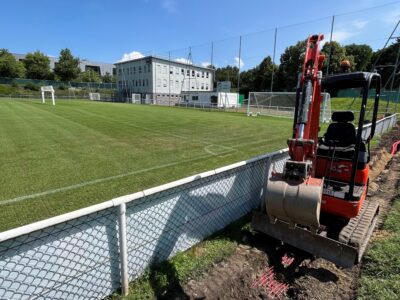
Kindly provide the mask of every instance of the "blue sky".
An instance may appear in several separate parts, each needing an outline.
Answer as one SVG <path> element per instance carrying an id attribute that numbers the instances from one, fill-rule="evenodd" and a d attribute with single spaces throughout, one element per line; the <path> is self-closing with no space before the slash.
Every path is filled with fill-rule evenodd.
<path id="1" fill-rule="evenodd" d="M 245 69 L 258 64 L 262 58 L 273 53 L 274 28 L 278 26 L 276 63 L 284 48 L 314 33 L 324 33 L 328 40 L 332 15 L 336 14 L 334 38 L 343 44 L 356 43 L 368 43 L 375 49 L 382 47 L 400 16 L 400 1 L 388 0 L 336 0 L 332 1 L 302 0 L 273 1 L 249 0 L 244 1 L 232 0 L 197 1 L 183 0 L 116 0 L 112 1 L 98 0 L 74 0 L 66 1 L 40 0 L 30 1 L 15 0 L 2 2 L 2 16 L 0 20 L 0 48 L 6 48 L 13 52 L 23 53 L 39 49 L 49 55 L 58 56 L 60 49 L 68 47 L 78 57 L 97 61 L 116 62 L 124 56 L 128 58 L 148 54 L 155 54 L 168 57 L 168 49 L 172 58 L 184 61 L 189 57 L 188 47 L 192 46 L 192 61 L 197 64 L 205 64 L 211 62 L 211 41 L 214 41 L 213 63 L 218 66 L 238 64 L 239 35 L 243 35 L 242 41 L 241 66 Z M 388 5 L 368 10 L 362 9 L 389 4 Z M 342 14 L 350 11 L 358 11 L 351 14 Z"/>

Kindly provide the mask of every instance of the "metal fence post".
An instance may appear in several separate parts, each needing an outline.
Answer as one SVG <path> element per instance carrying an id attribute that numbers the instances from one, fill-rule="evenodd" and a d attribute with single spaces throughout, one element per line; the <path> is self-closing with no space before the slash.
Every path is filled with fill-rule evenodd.
<path id="1" fill-rule="evenodd" d="M 273 156 L 271 154 L 266 161 L 264 176 L 266 177 L 264 179 L 265 183 L 263 186 L 263 191 L 260 203 L 260 207 L 261 211 L 265 211 L 265 200 L 267 185 L 269 177 L 270 171 L 270 170 L 272 163 Z"/>
<path id="2" fill-rule="evenodd" d="M 122 202 L 119 206 L 119 245 L 120 251 L 121 273 L 121 291 L 123 296 L 127 296 L 129 292 L 128 268 L 127 260 L 128 256 L 127 251 L 127 245 L 126 222 L 126 204 Z"/>

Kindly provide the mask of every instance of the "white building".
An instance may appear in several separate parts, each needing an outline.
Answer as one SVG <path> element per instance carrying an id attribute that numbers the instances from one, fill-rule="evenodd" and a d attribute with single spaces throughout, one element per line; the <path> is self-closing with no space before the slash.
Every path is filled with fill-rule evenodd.
<path id="1" fill-rule="evenodd" d="M 182 102 L 187 103 L 190 105 L 197 106 L 227 108 L 235 108 L 239 106 L 239 93 L 219 92 L 209 92 L 205 91 L 201 92 L 191 91 L 189 92 L 182 92 Z"/>
<path id="2" fill-rule="evenodd" d="M 213 91 L 214 70 L 190 64 L 187 64 L 152 56 L 148 56 L 142 58 L 116 63 L 117 87 L 122 96 L 130 98 L 132 94 L 141 94 L 142 99 L 153 100 L 178 101 L 182 92 L 187 91 Z"/>

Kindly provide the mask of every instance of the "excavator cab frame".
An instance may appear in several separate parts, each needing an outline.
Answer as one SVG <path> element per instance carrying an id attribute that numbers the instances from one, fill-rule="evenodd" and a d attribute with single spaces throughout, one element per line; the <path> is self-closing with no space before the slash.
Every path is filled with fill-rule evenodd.
<path id="1" fill-rule="evenodd" d="M 355 200 L 352 195 L 354 191 L 357 166 L 359 159 L 361 144 L 364 142 L 368 144 L 368 150 L 369 148 L 369 144 L 374 136 L 378 112 L 381 83 L 381 76 L 377 73 L 356 72 L 352 73 L 348 73 L 324 77 L 322 81 L 322 89 L 329 93 L 332 89 L 336 94 L 339 89 L 362 88 L 362 98 L 359 116 L 356 141 L 354 155 L 352 160 L 351 177 L 349 184 L 350 188 L 347 196 L 346 197 L 347 200 Z M 363 139 L 363 127 L 365 124 L 365 117 L 369 93 L 372 84 L 375 79 L 375 90 L 373 110 L 371 124 L 371 129 L 367 138 Z"/>

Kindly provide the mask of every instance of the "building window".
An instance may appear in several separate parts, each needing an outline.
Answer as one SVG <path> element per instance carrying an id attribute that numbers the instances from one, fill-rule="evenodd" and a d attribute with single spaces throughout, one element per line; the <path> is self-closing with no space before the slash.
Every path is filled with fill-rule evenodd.
<path id="1" fill-rule="evenodd" d="M 175 67 L 175 74 L 178 75 L 179 75 L 179 68 L 177 67 Z"/>
<path id="2" fill-rule="evenodd" d="M 206 72 L 206 78 L 209 78 L 209 72 Z"/>
<path id="3" fill-rule="evenodd" d="M 192 70 L 192 77 L 195 77 L 195 72 L 196 71 Z"/>
<path id="4" fill-rule="evenodd" d="M 167 74 L 167 67 L 165 64 L 163 67 L 163 73 L 166 74 Z"/>
<path id="5" fill-rule="evenodd" d="M 149 63 L 148 67 L 148 71 L 150 74 L 151 70 L 151 65 Z"/>
<path id="6" fill-rule="evenodd" d="M 138 68 L 138 73 L 142 73 L 142 69 L 140 65 Z"/>
<path id="7" fill-rule="evenodd" d="M 192 100 L 194 101 L 198 101 L 198 96 L 192 96 Z"/>
<path id="8" fill-rule="evenodd" d="M 200 73 L 199 72 L 196 72 L 197 74 L 198 79 L 200 77 Z"/>
<path id="9" fill-rule="evenodd" d="M 136 74 L 136 67 L 133 67 L 133 74 Z"/>
<path id="10" fill-rule="evenodd" d="M 181 75 L 184 75 L 184 69 L 182 67 L 181 71 Z"/>
<path id="11" fill-rule="evenodd" d="M 157 73 L 159 73 L 160 75 L 161 71 L 161 67 L 158 63 L 157 66 Z"/>
<path id="12" fill-rule="evenodd" d="M 209 90 L 209 84 L 207 82 L 206 86 L 206 90 Z"/>
<path id="13" fill-rule="evenodd" d="M 202 78 L 206 77 L 204 76 L 204 72 L 202 72 Z"/>
<path id="14" fill-rule="evenodd" d="M 174 70 L 174 67 L 170 67 L 170 74 L 173 74 Z"/>
<path id="15" fill-rule="evenodd" d="M 201 84 L 201 89 L 204 90 L 204 83 Z"/>
<path id="16" fill-rule="evenodd" d="M 120 69 L 118 69 L 118 74 L 121 75 L 122 74 L 122 70 Z"/>
<path id="17" fill-rule="evenodd" d="M 179 87 L 179 81 L 177 79 L 175 82 L 176 87 Z"/>
<path id="18" fill-rule="evenodd" d="M 187 69 L 187 76 L 191 77 L 190 76 L 190 71 L 191 70 Z"/>
<path id="19" fill-rule="evenodd" d="M 133 67 L 131 67 L 130 69 L 130 73 L 132 76 L 133 72 Z"/>
<path id="20" fill-rule="evenodd" d="M 161 87 L 161 80 L 159 79 L 157 79 L 157 87 Z"/>
<path id="21" fill-rule="evenodd" d="M 163 87 L 167 87 L 167 81 L 165 78 L 163 81 Z"/>

